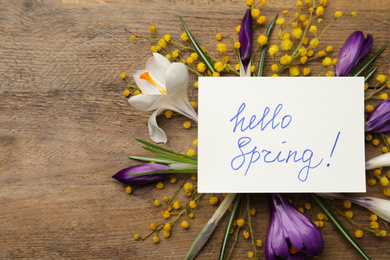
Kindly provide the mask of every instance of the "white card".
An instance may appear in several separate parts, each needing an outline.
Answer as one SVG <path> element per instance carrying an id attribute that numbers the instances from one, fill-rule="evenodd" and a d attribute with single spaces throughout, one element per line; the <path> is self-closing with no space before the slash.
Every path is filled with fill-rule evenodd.
<path id="1" fill-rule="evenodd" d="M 199 80 L 198 160 L 198 191 L 202 193 L 225 192 L 231 193 L 276 192 L 366 192 L 365 171 L 364 126 L 364 78 L 359 77 L 202 77 Z"/>

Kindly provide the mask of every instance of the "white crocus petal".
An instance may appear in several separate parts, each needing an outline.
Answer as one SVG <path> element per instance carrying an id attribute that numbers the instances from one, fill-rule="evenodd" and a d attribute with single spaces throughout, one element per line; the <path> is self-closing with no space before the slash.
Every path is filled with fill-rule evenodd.
<path id="1" fill-rule="evenodd" d="M 250 77 L 251 75 L 251 61 L 249 62 L 247 70 L 245 71 L 244 67 L 241 61 L 240 62 L 240 77 Z"/>
<path id="2" fill-rule="evenodd" d="M 137 86 L 139 87 L 140 91 L 144 94 L 161 94 L 156 86 L 150 82 L 144 79 L 141 79 L 140 77 L 144 72 L 148 72 L 145 70 L 139 70 L 133 74 L 133 77 Z"/>
<path id="3" fill-rule="evenodd" d="M 133 96 L 129 99 L 129 103 L 133 106 L 143 111 L 158 110 L 150 116 L 148 127 L 151 137 L 155 142 L 166 142 L 167 140 L 166 136 L 163 130 L 157 126 L 156 116 L 166 110 L 171 110 L 184 115 L 196 121 L 198 120 L 198 116 L 188 101 L 188 69 L 183 63 L 170 63 L 165 57 L 155 52 L 152 57 L 147 61 L 146 70 L 137 71 L 133 76 L 136 83 L 142 92 L 142 95 Z M 142 74 L 142 79 L 140 78 Z"/>
<path id="4" fill-rule="evenodd" d="M 166 109 L 162 108 L 159 108 L 161 109 L 158 109 L 154 112 L 152 114 L 149 118 L 148 123 L 148 127 L 150 136 L 153 141 L 157 143 L 162 143 L 160 142 L 166 143 L 167 141 L 167 137 L 164 131 L 157 125 L 156 116 L 163 112 Z"/>
<path id="5" fill-rule="evenodd" d="M 371 159 L 367 161 L 366 162 L 366 170 L 370 170 L 372 169 L 379 168 L 383 167 L 390 166 L 390 153 L 387 153 L 380 155 Z"/>
<path id="6" fill-rule="evenodd" d="M 328 193 L 324 193 L 326 194 L 317 194 L 326 198 L 337 199 L 346 200 L 350 200 L 351 202 L 359 205 L 366 208 L 381 218 L 389 222 L 390 222 L 390 201 L 388 200 L 371 197 L 353 197 L 342 194 Z"/>

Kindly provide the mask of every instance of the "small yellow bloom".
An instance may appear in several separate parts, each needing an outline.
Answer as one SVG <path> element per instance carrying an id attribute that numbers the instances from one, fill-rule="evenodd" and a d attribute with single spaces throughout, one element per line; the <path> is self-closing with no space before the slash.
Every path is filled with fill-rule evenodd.
<path id="1" fill-rule="evenodd" d="M 388 99 L 388 94 L 386 93 L 384 93 L 380 95 L 380 98 L 383 100 Z"/>
<path id="2" fill-rule="evenodd" d="M 252 6 L 254 4 L 254 0 L 247 0 L 246 3 L 248 6 Z"/>
<path id="3" fill-rule="evenodd" d="M 218 197 L 211 197 L 209 201 L 211 205 L 216 205 L 218 202 Z"/>
<path id="4" fill-rule="evenodd" d="M 301 64 L 305 64 L 307 61 L 308 57 L 306 56 L 304 56 L 300 58 L 300 62 Z"/>
<path id="5" fill-rule="evenodd" d="M 137 234 L 136 235 L 135 233 L 134 238 L 137 242 L 140 238 L 141 237 Z"/>
<path id="6" fill-rule="evenodd" d="M 276 20 L 276 24 L 281 25 L 283 25 L 285 23 L 285 19 L 283 18 L 279 18 Z"/>
<path id="7" fill-rule="evenodd" d="M 293 58 L 289 55 L 287 54 L 283 56 L 282 56 L 280 60 L 280 63 L 284 65 L 287 65 L 291 63 L 292 59 Z"/>
<path id="8" fill-rule="evenodd" d="M 291 66 L 289 69 L 290 76 L 299 76 L 299 68 L 295 66 Z"/>
<path id="9" fill-rule="evenodd" d="M 151 223 L 150 228 L 152 229 L 150 230 L 155 230 L 157 227 L 155 223 Z"/>
<path id="10" fill-rule="evenodd" d="M 166 118 L 168 118 L 168 119 L 172 117 L 173 112 L 170 110 L 166 110 L 168 111 L 164 111 L 166 112 L 164 113 Z"/>
<path id="11" fill-rule="evenodd" d="M 131 41 L 136 41 L 137 37 L 135 35 L 131 35 L 130 38 Z"/>
<path id="12" fill-rule="evenodd" d="M 191 179 L 195 181 L 197 180 L 197 174 L 191 174 Z"/>
<path id="13" fill-rule="evenodd" d="M 189 216 L 192 220 L 195 216 L 194 213 L 190 213 Z"/>
<path id="14" fill-rule="evenodd" d="M 168 196 L 165 196 L 163 197 L 164 201 L 168 201 L 169 200 Z"/>
<path id="15" fill-rule="evenodd" d="M 347 209 L 351 208 L 351 201 L 349 200 L 344 200 L 343 205 L 343 207 Z"/>
<path id="16" fill-rule="evenodd" d="M 242 46 L 241 45 L 240 42 L 235 42 L 234 45 L 235 48 L 238 49 Z"/>
<path id="17" fill-rule="evenodd" d="M 163 212 L 163 217 L 167 219 L 170 217 L 170 212 L 167 210 Z"/>
<path id="18" fill-rule="evenodd" d="M 328 51 L 328 53 L 333 51 L 333 47 L 331 46 L 327 46 L 326 51 L 327 53 Z"/>
<path id="19" fill-rule="evenodd" d="M 339 18 L 343 15 L 341 11 L 336 11 L 335 13 L 335 17 L 338 18 Z"/>
<path id="20" fill-rule="evenodd" d="M 154 202 L 155 206 L 160 206 L 160 204 L 159 200 L 155 200 Z"/>
<path id="21" fill-rule="evenodd" d="M 214 68 L 219 72 L 223 71 L 225 68 L 222 62 L 217 62 L 214 64 Z"/>
<path id="22" fill-rule="evenodd" d="M 255 66 L 253 64 L 250 69 L 253 74 L 255 71 Z"/>
<path id="23" fill-rule="evenodd" d="M 237 220 L 237 224 L 240 228 L 241 227 L 245 224 L 245 220 L 243 219 L 239 219 Z"/>
<path id="24" fill-rule="evenodd" d="M 215 72 L 211 75 L 214 77 L 219 77 L 221 75 L 217 72 Z"/>
<path id="25" fill-rule="evenodd" d="M 383 190 L 383 194 L 386 196 L 390 196 L 390 188 L 389 187 L 385 187 Z"/>
<path id="26" fill-rule="evenodd" d="M 240 25 L 236 27 L 236 33 L 240 33 L 241 25 Z"/>
<path id="27" fill-rule="evenodd" d="M 250 214 L 251 216 L 255 216 L 256 212 L 256 209 L 255 208 L 251 208 L 250 210 Z"/>
<path id="28" fill-rule="evenodd" d="M 381 74 L 376 77 L 378 78 L 376 78 L 379 83 L 384 83 L 386 80 L 386 76 L 382 74 Z"/>
<path id="29" fill-rule="evenodd" d="M 278 65 L 277 64 L 273 64 L 271 67 L 271 70 L 274 72 L 278 71 Z"/>
<path id="30" fill-rule="evenodd" d="M 265 6 L 267 2 L 267 0 L 260 0 L 260 5 Z"/>
<path id="31" fill-rule="evenodd" d="M 170 34 L 166 34 L 164 35 L 164 39 L 166 42 L 170 42 L 171 40 L 171 35 Z"/>
<path id="32" fill-rule="evenodd" d="M 367 105 L 365 109 L 368 113 L 370 113 L 374 110 L 374 106 L 370 105 Z"/>
<path id="33" fill-rule="evenodd" d="M 381 237 L 386 237 L 387 236 L 387 232 L 385 230 L 381 230 L 379 233 Z"/>
<path id="34" fill-rule="evenodd" d="M 192 156 L 196 155 L 195 154 L 195 151 L 193 149 L 189 149 L 187 152 L 187 155 Z"/>
<path id="35" fill-rule="evenodd" d="M 299 16 L 299 20 L 303 22 L 306 21 L 306 15 L 303 14 Z"/>
<path id="36" fill-rule="evenodd" d="M 157 47 L 153 45 L 152 47 L 151 45 L 151 51 L 154 52 L 158 52 L 157 48 L 155 48 Z"/>
<path id="37" fill-rule="evenodd" d="M 164 229 L 164 233 L 163 233 L 166 238 L 169 238 L 170 236 L 170 231 L 165 231 Z"/>
<path id="38" fill-rule="evenodd" d="M 279 50 L 278 46 L 276 45 L 272 45 L 269 49 L 268 51 L 270 54 L 271 55 L 275 55 Z"/>
<path id="39" fill-rule="evenodd" d="M 273 74 L 272 77 L 279 77 L 279 75 L 277 74 Z"/>
<path id="40" fill-rule="evenodd" d="M 300 208 L 299 206 L 298 211 L 303 214 L 304 212 L 304 210 L 301 206 Z"/>
<path id="41" fill-rule="evenodd" d="M 381 169 L 375 169 L 374 172 L 375 175 L 378 176 L 382 174 Z"/>
<path id="42" fill-rule="evenodd" d="M 188 41 L 189 39 L 188 35 L 184 32 L 181 36 L 181 39 L 184 41 Z"/>
<path id="43" fill-rule="evenodd" d="M 378 230 L 379 229 L 379 225 L 376 221 L 372 221 L 370 224 L 371 229 Z"/>
<path id="44" fill-rule="evenodd" d="M 226 52 L 227 50 L 227 49 L 226 45 L 221 43 L 222 44 L 218 44 L 217 46 L 217 50 L 222 53 Z"/>
<path id="45" fill-rule="evenodd" d="M 325 68 L 326 67 L 332 64 L 332 59 L 330 57 L 326 57 L 322 62 L 322 64 Z"/>
<path id="46" fill-rule="evenodd" d="M 264 16 L 259 16 L 258 20 L 257 18 L 257 23 L 261 25 L 265 24 L 266 22 L 266 17 Z"/>
<path id="47" fill-rule="evenodd" d="M 303 75 L 305 76 L 309 75 L 311 71 L 310 68 L 304 68 L 303 71 Z"/>
<path id="48" fill-rule="evenodd" d="M 187 58 L 187 62 L 188 64 L 192 64 L 194 61 L 192 57 L 191 56 Z"/>
<path id="49" fill-rule="evenodd" d="M 312 50 L 310 50 L 307 52 L 307 56 L 310 57 L 314 55 L 314 51 Z"/>
<path id="50" fill-rule="evenodd" d="M 262 240 L 256 240 L 256 246 L 261 247 L 262 247 L 263 243 L 262 244 Z"/>
<path id="51" fill-rule="evenodd" d="M 176 200 L 173 204 L 173 208 L 175 209 L 179 209 L 180 207 L 180 203 L 177 201 Z"/>
<path id="52" fill-rule="evenodd" d="M 133 189 L 129 186 L 128 185 L 125 189 L 125 190 L 127 194 L 131 194 L 132 190 Z"/>
<path id="53" fill-rule="evenodd" d="M 325 215 L 323 213 L 319 213 L 318 215 L 317 213 L 317 218 L 321 221 L 325 219 Z"/>
<path id="54" fill-rule="evenodd" d="M 171 177 L 170 180 L 171 183 L 173 184 L 177 182 L 177 178 L 175 177 Z"/>
<path id="55" fill-rule="evenodd" d="M 373 186 L 376 184 L 376 180 L 374 179 L 368 179 L 367 182 L 368 185 L 372 187 Z"/>
<path id="56" fill-rule="evenodd" d="M 196 53 L 191 53 L 190 57 L 191 55 L 191 57 L 194 61 L 197 60 L 198 56 L 198 54 Z"/>
<path id="57" fill-rule="evenodd" d="M 194 201 L 190 201 L 189 205 L 191 209 L 192 208 L 196 208 L 197 206 L 196 202 Z"/>
<path id="58" fill-rule="evenodd" d="M 295 39 L 299 39 L 301 37 L 302 33 L 302 29 L 300 28 L 295 28 L 292 30 L 292 34 Z"/>
<path id="59" fill-rule="evenodd" d="M 149 30 L 152 34 L 153 33 L 156 31 L 156 26 L 155 25 L 151 25 L 149 28 Z"/>
<path id="60" fill-rule="evenodd" d="M 160 45 L 156 45 L 155 47 L 158 53 L 158 51 L 161 51 L 162 47 Z"/>
<path id="61" fill-rule="evenodd" d="M 292 48 L 293 44 L 291 40 L 283 40 L 281 44 L 281 48 L 286 51 L 290 50 Z"/>
<path id="62" fill-rule="evenodd" d="M 223 37 L 222 36 L 222 35 L 218 33 L 216 36 L 217 40 L 220 41 L 221 41 Z"/>
<path id="63" fill-rule="evenodd" d="M 351 16 L 354 17 L 358 16 L 357 15 L 357 14 L 354 10 L 352 13 L 351 11 Z"/>
<path id="64" fill-rule="evenodd" d="M 313 46 L 311 47 L 315 48 L 319 45 L 319 41 L 318 38 L 315 38 L 310 41 L 310 46 Z"/>
<path id="65" fill-rule="evenodd" d="M 257 17 L 260 15 L 260 9 L 254 8 L 251 13 L 252 17 L 256 18 Z"/>
<path id="66" fill-rule="evenodd" d="M 362 238 L 363 234 L 363 231 L 361 230 L 356 230 L 355 233 L 355 237 L 358 238 Z"/>
<path id="67" fill-rule="evenodd" d="M 177 58 L 180 54 L 180 50 L 176 49 L 172 52 L 172 56 L 175 58 Z"/>
<path id="68" fill-rule="evenodd" d="M 302 7 L 303 6 L 303 2 L 300 0 L 298 0 L 296 4 L 297 7 Z"/>
<path id="69" fill-rule="evenodd" d="M 254 253 L 252 252 L 248 252 L 248 257 L 251 259 L 253 259 L 254 255 Z"/>
<path id="70" fill-rule="evenodd" d="M 130 96 L 131 92 L 130 94 L 130 90 L 126 90 L 128 89 L 124 90 L 123 94 L 125 94 L 123 95 L 127 97 Z"/>
<path id="71" fill-rule="evenodd" d="M 235 66 L 235 70 L 238 71 L 240 70 L 240 64 L 236 64 Z"/>
<path id="72" fill-rule="evenodd" d="M 193 184 L 189 182 L 187 182 L 184 186 L 184 190 L 187 192 L 193 189 Z"/>
<path id="73" fill-rule="evenodd" d="M 312 209 L 311 208 L 311 204 L 309 203 L 305 203 L 305 208 L 308 210 Z"/>
<path id="74" fill-rule="evenodd" d="M 193 146 L 196 147 L 198 146 L 198 139 L 195 139 L 192 143 Z"/>
<path id="75" fill-rule="evenodd" d="M 381 178 L 380 181 L 381 185 L 384 186 L 388 186 L 389 185 L 389 181 L 387 177 L 385 176 Z"/>
<path id="76" fill-rule="evenodd" d="M 378 139 L 374 139 L 373 141 L 372 139 L 372 143 L 374 146 L 378 146 L 380 142 Z"/>
<path id="77" fill-rule="evenodd" d="M 263 35 L 260 35 L 258 39 L 258 43 L 263 46 L 267 44 L 268 40 L 267 36 Z"/>
<path id="78" fill-rule="evenodd" d="M 283 10 L 283 14 L 286 15 L 288 14 L 288 10 Z"/>
<path id="79" fill-rule="evenodd" d="M 318 6 L 316 10 L 316 14 L 318 15 L 322 15 L 324 12 L 324 8 L 322 6 Z"/>
<path id="80" fill-rule="evenodd" d="M 157 186 L 156 184 L 157 189 L 163 189 L 164 188 L 164 184 L 162 182 L 158 182 Z"/>
<path id="81" fill-rule="evenodd" d="M 197 69 L 199 72 L 204 72 L 206 69 L 206 67 L 204 63 L 200 62 L 199 64 L 198 62 Z"/>
<path id="82" fill-rule="evenodd" d="M 313 25 L 311 27 L 310 25 L 309 31 L 313 33 L 316 33 L 317 31 L 317 26 Z"/>
<path id="83" fill-rule="evenodd" d="M 349 210 L 345 212 L 346 217 L 347 217 L 351 219 L 353 216 L 354 215 L 352 211 L 350 210 Z"/>
<path id="84" fill-rule="evenodd" d="M 183 229 L 187 229 L 189 227 L 189 223 L 187 221 L 183 221 L 181 224 L 181 226 Z"/>
<path id="85" fill-rule="evenodd" d="M 159 241 L 159 238 L 156 236 L 153 237 L 153 242 L 156 243 L 160 242 Z"/>
<path id="86" fill-rule="evenodd" d="M 390 150 L 386 147 L 382 147 L 382 152 L 384 153 L 388 153 L 389 151 Z"/>
<path id="87" fill-rule="evenodd" d="M 322 18 L 318 18 L 317 21 L 320 25 L 323 21 L 323 19 Z"/>
<path id="88" fill-rule="evenodd" d="M 373 221 L 377 221 L 378 219 L 377 215 L 373 214 L 370 216 L 370 220 Z"/>
<path id="89" fill-rule="evenodd" d="M 172 56 L 170 54 L 166 54 L 165 57 L 166 59 L 171 60 Z"/>
<path id="90" fill-rule="evenodd" d="M 135 90 L 133 94 L 136 95 L 142 94 L 138 88 L 137 90 Z"/>
<path id="91" fill-rule="evenodd" d="M 249 232 L 248 231 L 244 231 L 243 234 L 244 238 L 247 239 L 249 238 Z"/>

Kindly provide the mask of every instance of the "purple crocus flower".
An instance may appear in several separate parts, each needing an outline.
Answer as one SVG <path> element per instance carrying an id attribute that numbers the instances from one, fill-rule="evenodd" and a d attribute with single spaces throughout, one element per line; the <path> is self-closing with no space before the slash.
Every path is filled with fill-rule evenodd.
<path id="1" fill-rule="evenodd" d="M 250 63 L 251 59 L 252 41 L 253 36 L 252 29 L 252 20 L 251 13 L 250 9 L 248 9 L 242 21 L 242 22 L 239 35 L 239 41 L 241 46 L 240 48 L 241 70 L 240 68 L 241 73 L 241 77 L 243 75 L 249 76 L 250 74 Z"/>
<path id="2" fill-rule="evenodd" d="M 367 33 L 367 40 L 361 31 L 356 31 L 350 35 L 344 44 L 339 53 L 336 66 L 335 76 L 349 76 L 353 69 L 356 65 L 360 59 L 361 59 L 369 52 L 371 48 L 373 43 L 373 39 L 371 34 Z"/>
<path id="3" fill-rule="evenodd" d="M 385 100 L 384 100 L 378 105 L 375 108 L 367 118 L 366 120 L 365 127 L 365 132 L 368 133 L 373 133 L 386 132 L 390 131 L 390 98 L 389 98 Z"/>
<path id="4" fill-rule="evenodd" d="M 320 231 L 316 225 L 292 206 L 281 194 L 270 194 L 270 221 L 265 248 L 265 255 L 267 260 L 280 259 L 290 259 L 294 260 L 299 259 L 303 259 L 307 256 L 316 256 L 321 254 L 323 249 L 323 239 Z"/>
<path id="5" fill-rule="evenodd" d="M 154 171 L 158 171 L 171 170 L 171 167 L 163 164 L 151 163 L 146 163 L 137 165 L 127 168 L 123 169 L 116 173 L 113 177 L 119 181 L 126 184 L 145 184 L 171 177 L 171 174 L 160 174 L 138 175 L 133 174 L 145 173 Z"/>

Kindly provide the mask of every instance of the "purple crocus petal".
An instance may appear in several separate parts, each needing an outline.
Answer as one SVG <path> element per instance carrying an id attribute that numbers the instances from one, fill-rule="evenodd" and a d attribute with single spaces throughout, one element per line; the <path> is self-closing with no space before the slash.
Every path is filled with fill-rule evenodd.
<path id="1" fill-rule="evenodd" d="M 364 38 L 364 34 L 360 31 L 356 31 L 350 35 L 344 44 L 340 51 L 337 59 L 338 61 L 336 67 L 335 76 L 348 76 L 356 65 L 360 59 L 361 59 L 369 52 L 371 48 L 373 43 L 373 39 L 371 34 L 367 34 L 367 39 Z"/>
<path id="2" fill-rule="evenodd" d="M 275 257 L 295 260 L 302 259 L 306 256 L 321 255 L 323 248 L 323 239 L 320 231 L 316 225 L 292 206 L 284 197 L 278 194 L 272 194 L 270 197 L 270 222 L 265 249 L 266 260 L 275 259 Z M 292 245 L 298 252 L 295 254 L 290 253 L 289 248 Z"/>
<path id="3" fill-rule="evenodd" d="M 241 46 L 240 49 L 240 58 L 245 70 L 246 71 L 251 58 L 252 40 L 253 36 L 252 29 L 252 20 L 251 13 L 250 9 L 248 9 L 242 21 L 242 22 L 239 35 L 239 41 Z"/>
<path id="4" fill-rule="evenodd" d="M 379 104 L 376 107 L 367 118 L 366 120 L 365 127 L 365 132 L 368 133 L 374 133 L 385 132 L 390 131 L 390 98 L 385 100 L 384 100 Z"/>
<path id="5" fill-rule="evenodd" d="M 137 165 L 127 168 L 123 169 L 116 173 L 113 177 L 114 178 L 123 183 L 130 184 L 144 184 L 156 181 L 167 178 L 171 177 L 171 174 L 161 174 L 139 175 L 135 175 L 133 174 L 145 173 L 154 171 L 158 171 L 171 170 L 169 166 L 161 164 L 153 163 L 145 163 Z"/>

